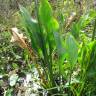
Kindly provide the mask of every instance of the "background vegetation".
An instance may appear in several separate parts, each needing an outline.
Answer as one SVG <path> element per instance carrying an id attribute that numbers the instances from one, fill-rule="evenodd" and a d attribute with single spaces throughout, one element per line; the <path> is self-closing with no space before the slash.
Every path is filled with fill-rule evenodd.
<path id="1" fill-rule="evenodd" d="M 57 96 L 95 96 L 96 94 L 96 56 L 96 42 L 95 38 L 96 30 L 96 1 L 94 0 L 48 0 L 0 0 L 0 96 Z"/>

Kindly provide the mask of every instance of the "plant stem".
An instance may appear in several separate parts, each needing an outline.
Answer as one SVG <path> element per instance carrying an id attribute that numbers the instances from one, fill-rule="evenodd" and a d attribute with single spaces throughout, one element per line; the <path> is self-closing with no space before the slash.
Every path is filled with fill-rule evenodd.
<path id="1" fill-rule="evenodd" d="M 95 38 L 96 28 L 96 19 L 95 19 L 93 32 L 92 36 L 92 40 L 93 42 Z"/>
<path id="2" fill-rule="evenodd" d="M 38 4 L 38 0 L 34 0 L 35 4 L 35 11 L 36 13 L 35 14 L 38 21 L 38 22 L 40 33 L 42 33 L 42 36 L 43 35 L 42 31 L 40 21 L 39 16 L 38 12 L 39 14 L 38 9 L 39 11 Z M 44 40 L 42 40 L 42 38 L 43 36 L 41 38 L 42 43 L 43 41 L 42 47 L 44 47 L 43 53 L 46 53 L 46 46 L 44 44 Z M 43 77 L 44 77 L 44 76 L 43 75 Z M 43 79 L 43 81 L 44 81 L 44 80 Z"/>
<path id="3" fill-rule="evenodd" d="M 46 81 L 43 75 L 42 74 L 38 64 L 36 62 L 35 66 L 37 70 L 40 77 L 45 84 L 46 84 Z M 33 62 L 34 62 L 34 59 L 32 55 L 33 53 L 32 49 L 27 45 L 27 49 Z"/>
<path id="4" fill-rule="evenodd" d="M 69 72 L 69 89 L 71 87 L 71 81 L 73 69 L 71 65 Z M 71 91 L 69 90 L 69 96 L 71 96 Z"/>
<path id="5" fill-rule="evenodd" d="M 38 0 L 34 0 L 35 2 L 35 7 L 36 11 L 34 12 L 36 12 L 36 16 L 38 21 L 39 28 L 41 36 L 42 47 L 41 45 L 42 48 L 41 48 L 44 58 L 44 65 L 47 65 L 48 67 L 49 74 L 50 78 L 51 85 L 53 85 L 54 81 L 53 83 L 53 75 L 51 74 L 53 74 L 52 70 L 52 66 L 51 62 L 52 64 L 51 53 L 49 58 L 46 46 L 46 41 L 44 41 L 44 35 L 42 31 L 42 28 L 39 17 L 39 16 L 38 12 L 39 13 L 38 9 L 39 11 L 38 4 Z M 48 76 L 48 74 L 45 75 Z"/>

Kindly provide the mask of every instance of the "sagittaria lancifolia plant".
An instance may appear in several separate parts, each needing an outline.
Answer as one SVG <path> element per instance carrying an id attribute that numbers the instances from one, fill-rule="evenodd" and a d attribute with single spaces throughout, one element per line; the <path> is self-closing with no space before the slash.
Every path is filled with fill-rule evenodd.
<path id="1" fill-rule="evenodd" d="M 59 31 L 59 26 L 58 22 L 53 16 L 53 14 L 52 9 L 48 0 L 40 0 L 40 4 L 38 6 L 37 2 L 35 2 L 36 8 L 36 19 L 33 19 L 29 13 L 24 7 L 20 5 L 20 14 L 22 21 L 22 23 L 24 26 L 26 33 L 30 39 L 31 41 L 31 48 L 36 55 L 40 61 L 41 62 L 34 62 L 34 66 L 35 65 L 40 76 L 41 82 L 40 81 L 41 86 L 47 90 L 50 90 L 55 89 L 51 92 L 56 92 L 65 93 L 67 92 L 62 89 L 66 88 L 64 89 L 68 88 L 69 89 L 68 94 L 71 95 L 70 93 L 73 91 L 73 87 L 71 87 L 71 84 L 73 72 L 75 67 L 76 67 L 78 56 L 78 49 L 79 47 L 77 42 L 75 39 L 77 35 L 79 39 L 79 36 L 82 24 L 85 24 L 87 25 L 87 21 L 89 20 L 85 20 L 86 18 L 84 20 L 81 17 L 80 22 L 73 24 L 72 29 L 71 27 L 71 32 L 67 34 L 65 38 L 63 40 L 62 36 Z M 67 72 L 65 67 L 66 66 L 66 62 L 64 61 L 67 61 Z M 54 70 L 54 64 L 55 66 L 57 71 Z M 75 31 L 78 27 L 79 29 Z M 29 49 L 29 54 L 31 53 Z M 82 22 L 82 21 L 85 21 L 83 23 Z M 58 82 L 57 81 L 58 78 Z M 64 82 L 65 80 L 65 84 Z M 57 83 L 59 82 L 59 84 Z M 85 28 L 85 25 L 84 26 Z M 81 86 L 82 88 L 82 85 Z"/>
<path id="2" fill-rule="evenodd" d="M 55 74 L 53 66 L 56 65 L 58 70 L 57 74 L 59 74 L 57 78 L 59 78 L 60 84 L 62 83 L 62 77 L 64 76 L 64 72 L 63 65 L 65 57 L 67 58 L 70 63 L 70 69 L 68 73 L 70 74 L 69 79 L 69 84 L 71 81 L 71 74 L 74 67 L 74 65 L 77 61 L 78 53 L 78 45 L 74 38 L 71 34 L 68 34 L 65 41 L 63 40 L 60 33 L 59 32 L 59 25 L 57 21 L 53 16 L 52 8 L 51 7 L 48 1 L 49 0 L 40 0 L 40 4 L 36 11 L 37 11 L 37 16 L 36 20 L 33 19 L 28 12 L 24 7 L 20 6 L 20 13 L 22 20 L 22 21 L 27 32 L 31 40 L 31 46 L 36 55 L 40 58 L 41 62 L 41 64 L 40 66 L 42 67 L 45 81 L 47 82 L 45 84 L 43 81 L 43 86 L 44 88 L 48 88 L 57 87 L 57 85 L 54 74 Z M 55 55 L 53 54 L 57 54 L 57 58 L 55 60 L 54 57 Z"/>

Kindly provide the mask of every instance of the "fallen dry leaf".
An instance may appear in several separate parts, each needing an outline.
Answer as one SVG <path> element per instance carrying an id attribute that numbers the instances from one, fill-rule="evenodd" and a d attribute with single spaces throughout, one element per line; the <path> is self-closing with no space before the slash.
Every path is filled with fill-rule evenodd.
<path id="1" fill-rule="evenodd" d="M 68 19 L 67 18 L 67 23 L 65 28 L 68 28 L 74 20 L 76 16 L 76 13 L 74 11 Z"/>
<path id="2" fill-rule="evenodd" d="M 18 29 L 15 27 L 16 28 L 11 28 L 12 32 L 11 31 L 12 35 L 10 43 L 11 42 L 15 42 L 22 48 L 27 48 L 27 45 L 25 41 L 26 37 L 24 37 L 22 33 L 20 34 Z"/>

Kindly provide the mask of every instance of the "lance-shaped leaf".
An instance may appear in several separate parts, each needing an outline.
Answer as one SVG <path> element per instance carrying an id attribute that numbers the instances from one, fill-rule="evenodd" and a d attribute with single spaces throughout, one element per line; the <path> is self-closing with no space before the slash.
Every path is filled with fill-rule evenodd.
<path id="1" fill-rule="evenodd" d="M 47 39 L 49 46 L 49 51 L 50 49 L 51 53 L 54 48 L 54 44 L 55 44 L 53 32 L 57 31 L 59 29 L 59 25 L 57 21 L 53 16 L 52 11 L 52 9 L 49 2 L 47 1 L 49 0 L 40 0 L 39 14 L 40 19 L 41 23 L 44 27 L 47 33 Z"/>
<path id="2" fill-rule="evenodd" d="M 40 20 L 41 22 L 47 30 L 49 32 L 50 32 L 55 30 L 55 32 L 57 28 L 58 30 L 59 26 L 59 25 L 55 18 L 53 18 L 53 16 L 52 9 L 49 2 L 47 1 L 49 0 L 40 0 L 39 14 Z"/>
<path id="3" fill-rule="evenodd" d="M 52 9 L 48 1 L 49 0 L 40 0 L 39 14 L 41 22 L 46 26 L 47 26 L 48 22 L 51 20 L 52 16 Z"/>
<path id="4" fill-rule="evenodd" d="M 20 7 L 20 13 L 22 21 L 27 32 L 30 37 L 31 41 L 32 48 L 33 48 L 35 52 L 39 53 L 40 52 L 40 48 L 42 45 L 41 39 L 39 38 L 41 38 L 40 33 L 39 27 L 38 23 L 35 19 L 31 18 L 31 16 L 27 10 L 25 10 L 27 9 L 21 6 Z"/>
<path id="5" fill-rule="evenodd" d="M 76 64 L 78 56 L 78 45 L 73 36 L 69 34 L 66 38 L 65 42 L 66 46 L 67 58 L 67 59 L 70 63 L 71 64 Z"/>
<path id="6" fill-rule="evenodd" d="M 62 68 L 66 54 L 66 51 L 63 44 L 63 39 L 61 38 L 59 33 L 58 32 L 54 32 L 54 37 L 56 45 L 57 53 L 59 57 L 58 64 L 59 62 L 58 67 L 59 65 L 59 70 L 60 74 L 63 74 L 63 66 Z"/>

